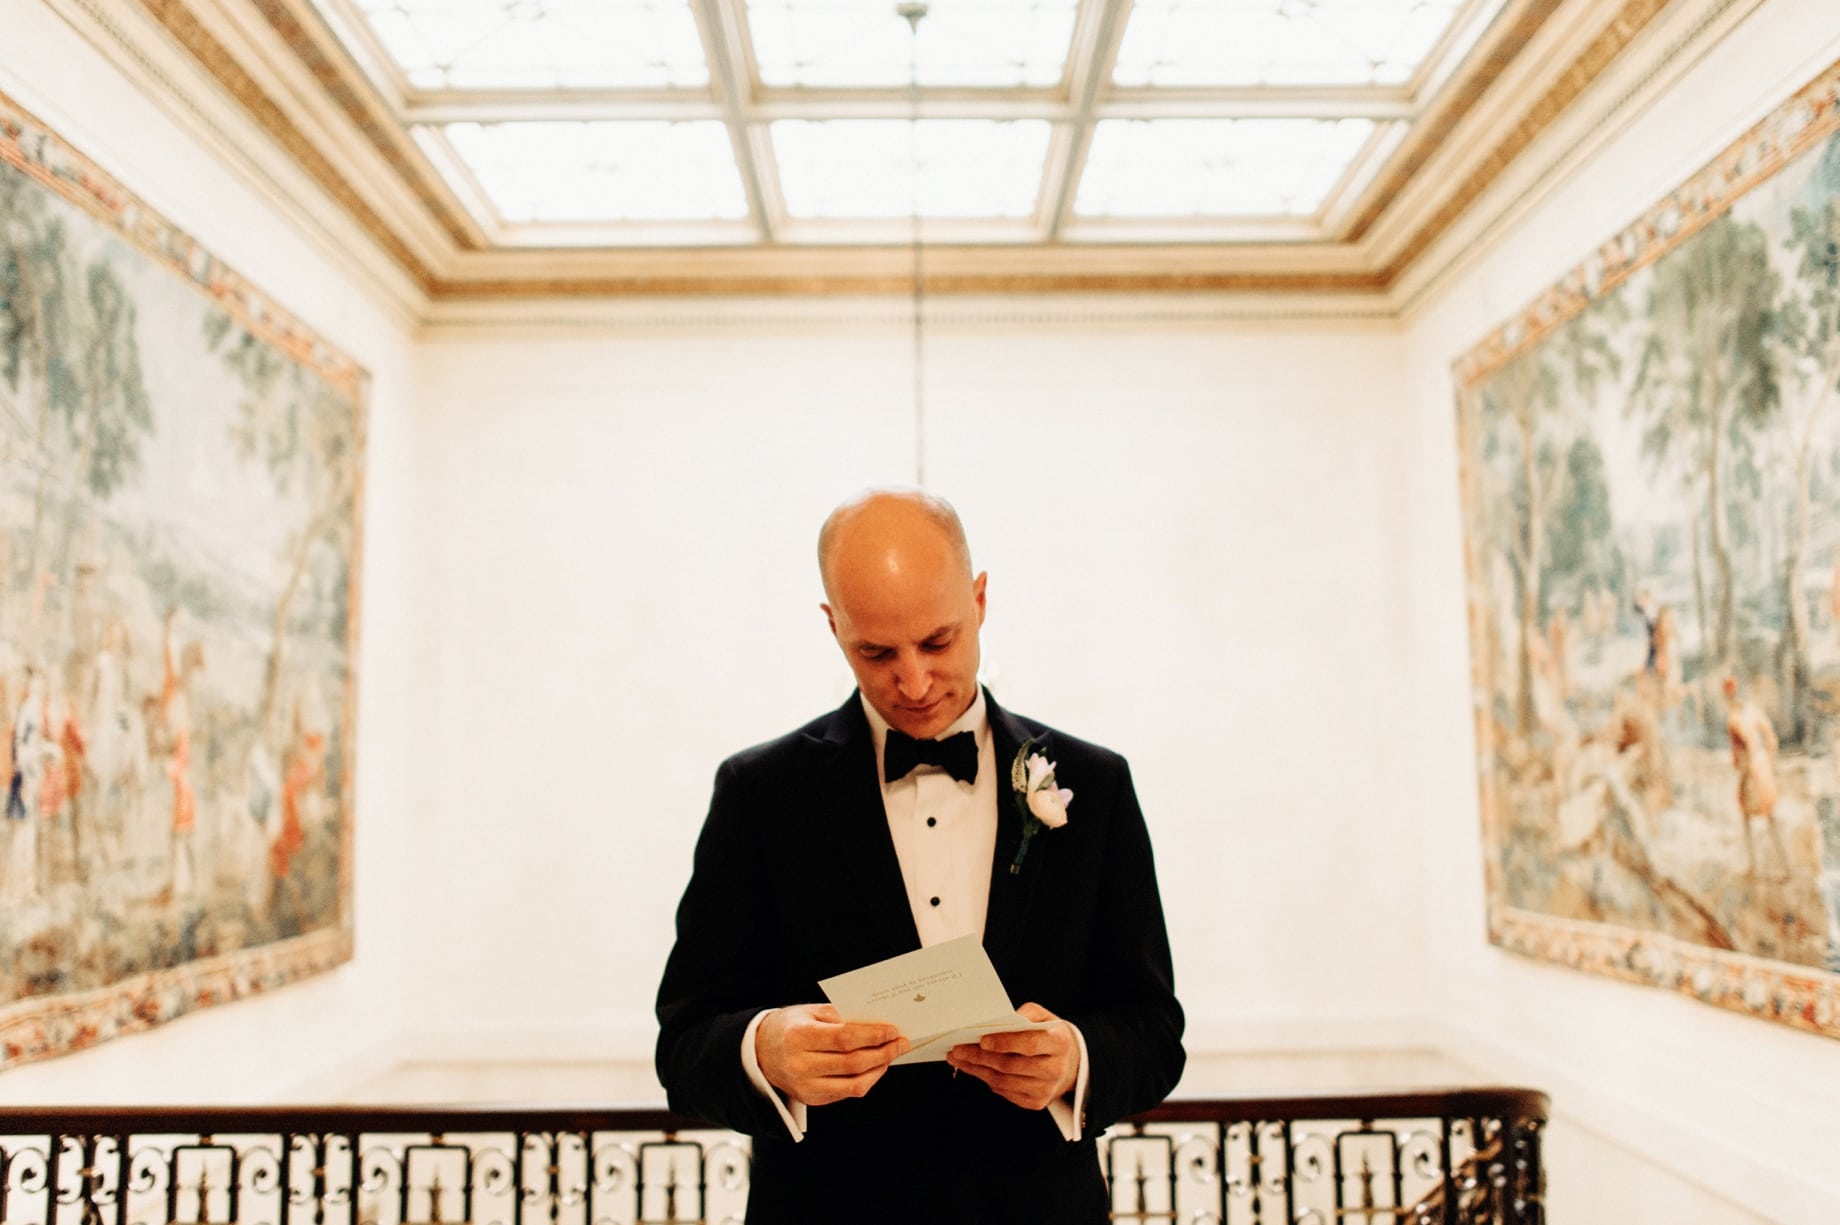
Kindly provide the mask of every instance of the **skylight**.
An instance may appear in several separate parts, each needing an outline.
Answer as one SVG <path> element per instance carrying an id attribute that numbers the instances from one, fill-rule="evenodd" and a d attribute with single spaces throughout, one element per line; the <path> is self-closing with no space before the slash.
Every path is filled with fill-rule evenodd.
<path id="1" fill-rule="evenodd" d="M 704 51 L 688 0 L 352 0 L 413 89 L 428 90 L 653 88 L 705 86 L 709 79 Z"/>
<path id="2" fill-rule="evenodd" d="M 934 0 L 919 26 L 917 49 L 907 23 L 897 17 L 893 0 L 746 0 L 753 55 L 763 84 L 770 87 L 905 87 L 911 82 L 915 57 L 922 86 L 1051 86 L 1062 80 L 1074 23 L 1076 0 Z"/>
<path id="3" fill-rule="evenodd" d="M 1120 86 L 1401 85 L 1411 79 L 1462 6 L 1460 0 L 1135 0 L 1113 75 Z"/>
<path id="4" fill-rule="evenodd" d="M 1363 119 L 1320 120 L 1308 119 L 1102 120 L 1096 128 L 1074 209 L 1081 215 L 1119 217 L 1239 217 L 1315 215 L 1373 131 L 1373 122 Z"/>
<path id="5" fill-rule="evenodd" d="M 894 218 L 914 215 L 939 218 L 1012 218 L 1029 216 L 1037 206 L 1051 126 L 1046 121 L 936 120 L 840 120 L 821 122 L 791 120 L 772 124 L 772 140 L 787 212 L 794 218 Z"/>
<path id="6" fill-rule="evenodd" d="M 725 126 L 717 121 L 644 121 L 461 123 L 445 125 L 444 136 L 464 162 L 502 221 L 510 223 L 716 220 L 746 217 L 747 205 Z"/>
<path id="7" fill-rule="evenodd" d="M 466 209 L 490 246 L 892 242 L 890 222 L 915 215 L 947 222 L 947 241 L 1085 243 L 1158 241 L 1337 240 L 1336 227 L 1361 211 L 1424 107 L 1496 22 L 1503 0 L 928 0 L 916 34 L 893 0 L 312 0 L 375 86 L 433 163 L 409 167 L 416 195 L 444 211 L 450 232 Z"/>

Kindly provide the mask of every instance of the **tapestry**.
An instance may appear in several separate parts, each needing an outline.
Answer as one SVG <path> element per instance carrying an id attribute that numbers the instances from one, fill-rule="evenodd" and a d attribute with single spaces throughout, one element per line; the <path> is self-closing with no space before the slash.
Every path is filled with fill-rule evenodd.
<path id="1" fill-rule="evenodd" d="M 330 968 L 351 957 L 351 789 L 365 373 L 11 101 L 0 95 L 0 782 L 0 1069 L 69 1051 Z"/>
<path id="2" fill-rule="evenodd" d="M 1840 1037 L 1840 64 L 1834 66 L 1456 363 L 1470 633 L 1490 938 L 1506 949 L 1583 970 L 1664 987 L 1719 1006 Z"/>

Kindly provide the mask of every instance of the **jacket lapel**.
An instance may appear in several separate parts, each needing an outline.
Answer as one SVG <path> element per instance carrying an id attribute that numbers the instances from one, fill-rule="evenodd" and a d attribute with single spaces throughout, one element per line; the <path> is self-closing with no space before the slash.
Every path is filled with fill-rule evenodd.
<path id="1" fill-rule="evenodd" d="M 813 809 L 824 827 L 820 835 L 830 847 L 832 898 L 812 901 L 833 907 L 840 931 L 849 931 L 885 950 L 869 961 L 919 948 L 919 939 L 888 825 L 876 765 L 873 738 L 858 694 L 854 694 L 813 731 L 814 750 L 831 758 L 813 773 L 820 782 Z"/>
<path id="2" fill-rule="evenodd" d="M 1011 867 L 1022 844 L 1022 819 L 1017 811 L 1009 771 L 1023 743 L 1033 737 L 1040 748 L 1047 741 L 997 704 L 986 689 L 987 713 L 993 735 L 995 766 L 998 772 L 997 809 L 997 832 L 991 874 L 983 945 L 1004 982 L 1015 981 L 1027 921 L 1045 872 L 1049 838 L 1033 837 L 1020 871 L 1012 875 Z"/>

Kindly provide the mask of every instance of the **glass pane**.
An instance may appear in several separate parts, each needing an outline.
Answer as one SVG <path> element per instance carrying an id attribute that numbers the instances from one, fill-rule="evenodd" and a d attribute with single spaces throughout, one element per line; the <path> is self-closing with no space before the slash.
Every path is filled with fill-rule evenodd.
<path id="1" fill-rule="evenodd" d="M 761 80 L 770 87 L 896 87 L 910 84 L 916 52 L 920 82 L 929 86 L 1051 86 L 1061 81 L 1073 29 L 1076 0 L 934 0 L 919 25 L 917 50 L 907 22 L 898 15 L 893 0 L 748 0 L 747 9 L 751 40 Z"/>
<path id="2" fill-rule="evenodd" d="M 770 128 L 787 213 L 796 218 L 894 218 L 914 215 L 943 218 L 1014 218 L 1031 216 L 1036 209 L 1051 126 L 1047 121 L 935 120 L 776 121 Z"/>
<path id="3" fill-rule="evenodd" d="M 1115 68 L 1114 82 L 1126 86 L 1393 85 L 1407 82 L 1448 27 L 1462 0 L 1135 0 Z"/>
<path id="4" fill-rule="evenodd" d="M 716 121 L 603 121 L 595 122 L 512 122 L 491 124 L 455 123 L 441 129 L 505 222 L 581 222 L 647 220 L 714 220 L 746 217 L 747 203 L 725 125 Z"/>
<path id="5" fill-rule="evenodd" d="M 1246 119 L 1242 120 L 1106 120 L 1096 125 L 1074 211 L 1087 216 L 1143 217 L 1220 216 L 1305 216 L 1314 215 L 1374 130 L 1371 120 Z"/>
<path id="6" fill-rule="evenodd" d="M 353 0 L 414 89 L 559 89 L 700 87 L 709 83 L 705 56 L 688 0 Z"/>

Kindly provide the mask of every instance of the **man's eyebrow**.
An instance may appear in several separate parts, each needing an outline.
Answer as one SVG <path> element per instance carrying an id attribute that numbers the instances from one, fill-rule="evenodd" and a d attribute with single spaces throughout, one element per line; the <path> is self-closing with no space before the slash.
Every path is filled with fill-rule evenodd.
<path id="1" fill-rule="evenodd" d="M 920 642 L 929 642 L 946 635 L 957 632 L 960 627 L 959 623 L 955 622 L 937 627 L 922 638 Z M 886 644 L 875 642 L 867 639 L 857 640 L 853 648 L 859 652 L 879 651 L 893 649 Z"/>

